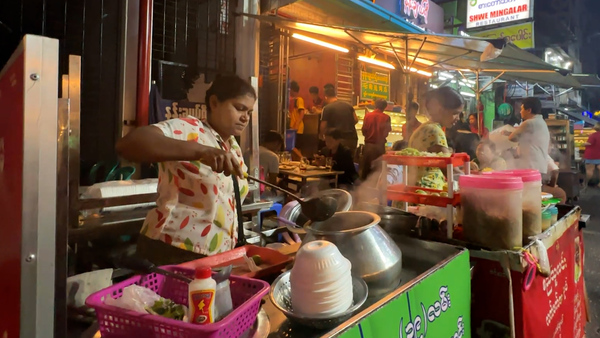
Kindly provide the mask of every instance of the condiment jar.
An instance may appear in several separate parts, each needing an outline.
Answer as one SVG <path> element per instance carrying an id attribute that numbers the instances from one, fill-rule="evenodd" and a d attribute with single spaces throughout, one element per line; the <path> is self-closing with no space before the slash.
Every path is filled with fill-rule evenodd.
<path id="1" fill-rule="evenodd" d="M 551 219 L 553 225 L 554 224 L 558 221 L 558 208 L 554 206 L 548 209 L 551 213 L 552 217 Z M 544 232 L 547 229 L 543 229 Z"/>
<path id="2" fill-rule="evenodd" d="M 545 210 L 542 214 L 542 228 L 544 231 L 551 227 L 553 223 L 552 220 L 552 212 L 549 210 Z"/>
<path id="3" fill-rule="evenodd" d="M 459 180 L 461 191 L 461 197 L 463 228 L 465 239 L 470 242 L 495 250 L 511 250 L 522 245 L 523 220 L 522 216 L 523 196 L 523 184 L 522 179 L 503 175 L 462 175 Z"/>
<path id="4" fill-rule="evenodd" d="M 531 242 L 530 237 L 538 235 L 542 232 L 542 212 L 541 205 L 542 201 L 541 197 L 542 189 L 542 177 L 539 171 L 530 169 L 521 169 L 519 170 L 507 170 L 491 173 L 491 175 L 508 175 L 508 176 L 521 178 L 523 182 L 523 226 L 522 243 L 524 247 Z"/>

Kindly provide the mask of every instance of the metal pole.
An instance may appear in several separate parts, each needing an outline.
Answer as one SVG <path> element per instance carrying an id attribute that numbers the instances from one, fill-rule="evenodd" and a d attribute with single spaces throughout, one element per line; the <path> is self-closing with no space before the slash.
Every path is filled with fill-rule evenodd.
<path id="1" fill-rule="evenodd" d="M 148 124 L 149 97 L 150 93 L 151 69 L 152 41 L 152 34 L 153 0 L 143 0 L 140 4 L 139 27 L 138 56 L 137 95 L 136 126 L 144 126 Z"/>
<path id="2" fill-rule="evenodd" d="M 482 118 L 479 113 L 478 108 L 480 100 L 480 70 L 476 70 L 475 72 L 476 76 L 475 92 L 476 98 L 476 106 L 478 134 L 480 136 L 482 135 L 481 124 L 481 118 Z"/>
<path id="3" fill-rule="evenodd" d="M 405 108 L 407 111 L 410 103 L 409 100 L 410 96 L 409 92 L 410 80 L 410 69 L 408 68 L 409 52 L 408 53 L 409 46 L 408 41 L 408 37 L 406 37 L 405 40 L 405 74 L 406 94 L 406 108 Z"/>

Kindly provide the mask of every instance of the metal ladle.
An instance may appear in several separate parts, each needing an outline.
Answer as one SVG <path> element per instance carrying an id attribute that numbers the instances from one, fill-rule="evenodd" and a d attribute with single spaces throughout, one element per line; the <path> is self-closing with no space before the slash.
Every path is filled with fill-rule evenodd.
<path id="1" fill-rule="evenodd" d="M 337 200 L 329 196 L 324 196 L 305 200 L 294 194 L 273 184 L 264 181 L 245 174 L 244 177 L 251 180 L 255 181 L 282 192 L 298 201 L 302 208 L 302 213 L 313 222 L 322 222 L 332 217 L 338 209 Z"/>

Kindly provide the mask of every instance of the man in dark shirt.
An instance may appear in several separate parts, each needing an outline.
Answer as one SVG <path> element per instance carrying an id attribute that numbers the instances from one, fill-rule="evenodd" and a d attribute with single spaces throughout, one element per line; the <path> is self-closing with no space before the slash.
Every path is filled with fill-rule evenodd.
<path id="1" fill-rule="evenodd" d="M 390 131 L 391 133 L 391 118 L 383 112 L 387 107 L 387 101 L 378 98 L 375 103 L 375 110 L 366 114 L 363 124 L 362 131 L 365 140 L 365 144 L 362 157 L 360 172 L 360 176 L 361 180 L 365 181 L 369 174 L 372 172 L 373 164 L 378 158 L 385 154 L 385 145 Z"/>
<path id="2" fill-rule="evenodd" d="M 350 104 L 338 100 L 336 96 L 335 89 L 329 87 L 325 89 L 325 98 L 328 104 L 323 108 L 322 119 L 320 125 L 320 132 L 325 135 L 331 130 L 335 129 L 341 132 L 341 143 L 348 148 L 353 155 L 356 151 L 358 140 L 358 138 L 355 126 L 358 122 L 358 118 L 354 109 Z"/>
<path id="3" fill-rule="evenodd" d="M 353 153 L 341 143 L 342 139 L 342 133 L 338 130 L 332 129 L 325 136 L 326 148 L 321 150 L 321 155 L 333 158 L 332 170 L 345 172 L 338 177 L 338 185 L 343 186 L 352 186 L 357 178 L 358 176 L 353 159 Z"/>

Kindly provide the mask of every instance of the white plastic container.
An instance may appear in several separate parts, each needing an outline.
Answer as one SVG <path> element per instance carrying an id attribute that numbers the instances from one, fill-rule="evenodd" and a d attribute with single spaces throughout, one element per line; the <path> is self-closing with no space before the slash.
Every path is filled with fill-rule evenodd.
<path id="1" fill-rule="evenodd" d="M 344 257 L 333 243 L 326 241 L 313 241 L 301 247 L 296 256 L 295 263 L 290 275 L 292 307 L 294 311 L 307 316 L 332 316 L 344 312 L 352 305 L 353 295 L 351 269 L 351 262 Z"/>
<path id="2" fill-rule="evenodd" d="M 541 196 L 542 190 L 542 176 L 538 170 L 524 169 L 522 170 L 510 170 L 498 172 L 501 174 L 511 175 L 515 177 L 520 177 L 523 182 L 523 246 L 528 245 L 531 241 L 529 237 L 541 234 L 542 230 L 542 211 L 541 204 L 542 200 Z"/>
<path id="3" fill-rule="evenodd" d="M 522 245 L 523 223 L 522 225 L 523 185 L 522 179 L 514 177 L 495 175 L 464 175 L 460 177 L 462 219 L 464 236 L 467 241 L 495 250 L 512 250 Z"/>
<path id="4" fill-rule="evenodd" d="M 202 325 L 213 323 L 216 321 L 215 314 L 216 281 L 212 277 L 212 270 L 208 267 L 200 267 L 195 269 L 195 278 L 189 285 L 189 317 L 190 323 Z"/>

